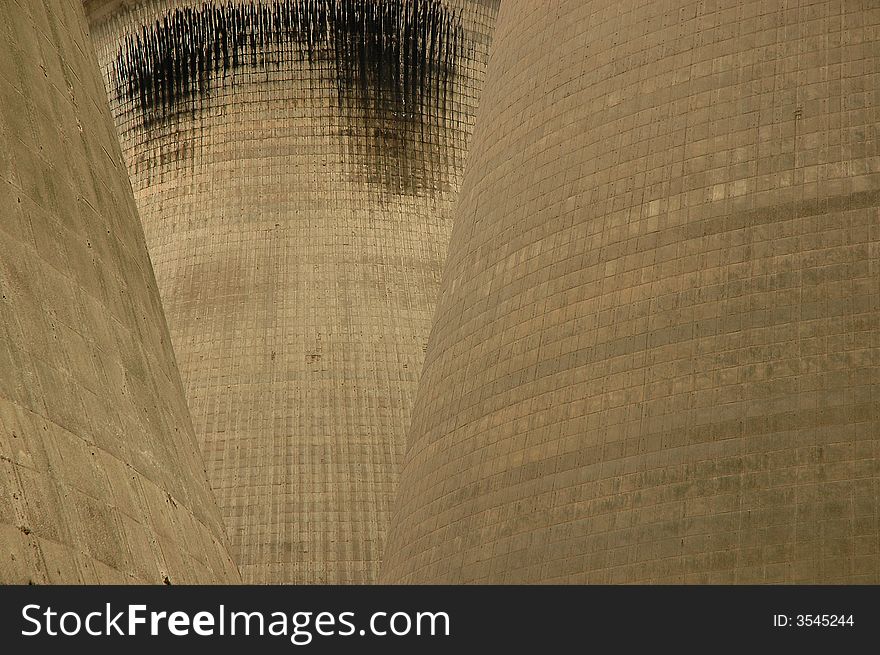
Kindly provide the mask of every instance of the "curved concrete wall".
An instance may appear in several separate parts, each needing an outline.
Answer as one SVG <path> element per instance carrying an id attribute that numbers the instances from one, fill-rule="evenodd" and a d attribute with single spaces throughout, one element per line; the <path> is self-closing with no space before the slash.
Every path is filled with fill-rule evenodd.
<path id="1" fill-rule="evenodd" d="M 196 444 L 144 240 L 79 0 L 8 0 L 0 3 L 0 583 L 148 583 L 233 582 L 240 579 L 225 546 L 225 535 Z"/>
<path id="2" fill-rule="evenodd" d="M 553 1 L 505 0 L 502 5 L 426 363 L 414 410 L 409 451 L 383 570 L 387 582 L 872 582 L 880 582 L 880 458 L 880 228 L 880 7 L 854 2 Z"/>
<path id="3" fill-rule="evenodd" d="M 412 0 L 275 0 L 224 2 L 91 0 L 86 7 L 150 251 L 195 427 L 243 579 L 252 582 L 373 582 L 405 444 L 411 404 L 421 368 L 460 179 L 497 2 Z"/>

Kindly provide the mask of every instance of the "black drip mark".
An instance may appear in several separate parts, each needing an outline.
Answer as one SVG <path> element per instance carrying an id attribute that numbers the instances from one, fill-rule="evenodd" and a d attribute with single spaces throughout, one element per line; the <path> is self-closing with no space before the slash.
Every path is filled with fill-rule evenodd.
<path id="1" fill-rule="evenodd" d="M 461 16 L 438 0 L 276 0 L 204 5 L 174 10 L 125 38 L 113 63 L 113 81 L 119 101 L 132 104 L 140 113 L 144 130 L 163 124 L 178 112 L 197 111 L 215 87 L 235 80 L 234 71 L 248 67 L 256 70 L 282 67 L 294 61 L 306 66 L 329 62 L 335 78 L 337 105 L 349 123 L 348 133 L 364 131 L 366 153 L 365 174 L 368 179 L 406 194 L 436 187 L 443 168 L 436 151 L 464 41 Z"/>

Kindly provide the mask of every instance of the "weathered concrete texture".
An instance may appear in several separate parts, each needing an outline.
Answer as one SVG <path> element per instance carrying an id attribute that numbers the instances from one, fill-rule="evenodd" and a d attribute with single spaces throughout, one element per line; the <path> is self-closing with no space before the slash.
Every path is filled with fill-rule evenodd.
<path id="1" fill-rule="evenodd" d="M 387 582 L 798 582 L 880 582 L 880 457 L 880 7 L 874 1 L 810 1 L 504 0 L 421 383 L 415 405 L 409 450 L 382 576 Z"/>
<path id="2" fill-rule="evenodd" d="M 0 583 L 232 582 L 240 579 L 227 550 L 218 507 L 211 494 L 189 418 L 141 228 L 79 0 L 5 0 L 0 3 Z"/>
<path id="3" fill-rule="evenodd" d="M 150 251 L 196 431 L 229 533 L 233 555 L 246 581 L 355 583 L 375 580 L 439 282 L 497 2 L 406 0 L 264 0 L 206 3 L 197 0 L 89 1 L 86 7 Z"/>

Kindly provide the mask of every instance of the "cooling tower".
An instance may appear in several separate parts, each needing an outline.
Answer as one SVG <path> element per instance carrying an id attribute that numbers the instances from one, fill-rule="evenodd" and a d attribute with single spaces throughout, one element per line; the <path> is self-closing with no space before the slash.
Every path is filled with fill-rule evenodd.
<path id="1" fill-rule="evenodd" d="M 142 231 L 79 0 L 5 0 L 0 3 L 0 583 L 234 582 L 240 579 L 227 550 L 218 507 L 211 494 L 188 413 Z"/>
<path id="2" fill-rule="evenodd" d="M 862 2 L 553 1 L 505 0 L 499 13 L 486 82 L 412 422 L 410 443 L 381 577 L 387 582 L 546 582 L 879 583 L 880 379 L 880 5 Z"/>
<path id="3" fill-rule="evenodd" d="M 196 433 L 229 534 L 231 550 L 246 582 L 374 582 L 403 452 L 411 405 L 423 359 L 481 80 L 498 0 L 268 0 L 245 2 L 89 0 L 86 9 L 135 194 Z"/>

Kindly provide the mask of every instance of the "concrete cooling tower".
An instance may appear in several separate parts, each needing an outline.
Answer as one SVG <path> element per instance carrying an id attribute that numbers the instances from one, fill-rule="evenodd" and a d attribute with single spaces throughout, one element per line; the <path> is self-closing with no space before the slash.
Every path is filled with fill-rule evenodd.
<path id="1" fill-rule="evenodd" d="M 188 413 L 140 223 L 79 0 L 5 0 L 0 3 L 0 583 L 182 583 L 234 582 L 241 579 L 227 551 L 219 510 L 210 490 Z"/>
<path id="2" fill-rule="evenodd" d="M 503 0 L 491 58 L 412 423 L 410 443 L 381 577 L 386 582 L 550 582 L 879 583 L 880 579 L 880 77 L 880 5 L 873 2 L 554 0 Z"/>
<path id="3" fill-rule="evenodd" d="M 480 86 L 498 0 L 278 0 L 205 2 L 201 0 L 87 0 L 85 5 L 136 198 L 194 425 L 230 538 L 231 551 L 246 582 L 374 582 L 403 452 L 411 405 L 422 363 Z"/>

